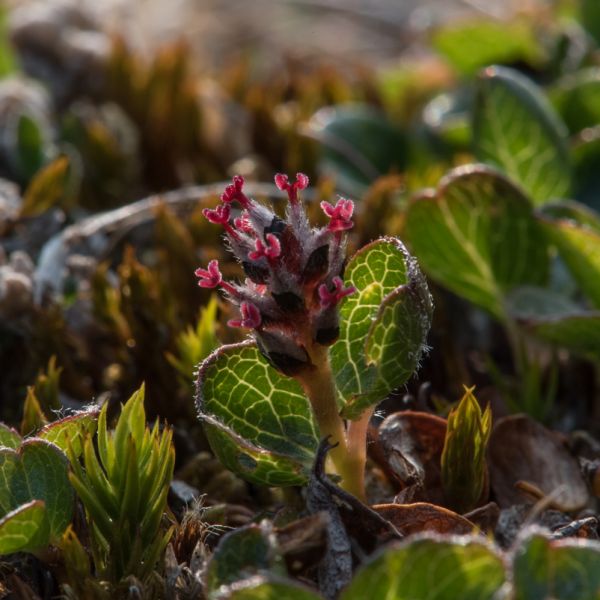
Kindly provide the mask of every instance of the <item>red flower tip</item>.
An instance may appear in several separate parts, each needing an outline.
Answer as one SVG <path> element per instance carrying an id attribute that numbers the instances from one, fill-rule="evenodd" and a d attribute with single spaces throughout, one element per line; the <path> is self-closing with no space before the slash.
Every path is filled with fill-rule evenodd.
<path id="1" fill-rule="evenodd" d="M 232 184 L 227 185 L 220 198 L 222 202 L 228 204 L 234 201 L 239 202 L 244 208 L 248 208 L 250 205 L 250 201 L 243 192 L 244 178 L 239 175 L 235 175 L 232 180 Z"/>
<path id="2" fill-rule="evenodd" d="M 281 246 L 278 238 L 273 233 L 268 233 L 266 236 L 266 245 L 259 239 L 255 239 L 255 251 L 249 252 L 248 257 L 252 260 L 257 260 L 264 256 L 268 259 L 272 260 L 278 258 L 281 254 Z"/>
<path id="3" fill-rule="evenodd" d="M 344 288 L 342 279 L 339 277 L 335 277 L 332 281 L 334 287 L 333 291 L 329 291 L 326 283 L 319 286 L 318 291 L 321 307 L 326 309 L 336 305 L 345 297 L 353 294 L 356 290 L 352 285 L 347 288 Z"/>
<path id="4" fill-rule="evenodd" d="M 297 173 L 295 182 L 292 184 L 289 183 L 289 177 L 285 174 L 279 173 L 276 174 L 274 179 L 276 185 L 279 190 L 287 192 L 291 203 L 296 203 L 298 190 L 302 190 L 309 186 L 309 180 L 308 176 L 302 173 Z"/>
<path id="5" fill-rule="evenodd" d="M 222 275 L 219 269 L 219 265 L 217 260 L 210 261 L 206 270 L 201 268 L 196 269 L 195 274 L 199 279 L 198 286 L 205 288 L 214 288 L 220 285 L 222 281 Z"/>
<path id="6" fill-rule="evenodd" d="M 240 231 L 247 234 L 255 234 L 254 230 L 250 221 L 248 211 L 243 211 L 240 216 L 234 219 L 234 226 Z"/>
<path id="7" fill-rule="evenodd" d="M 223 204 L 214 209 L 205 208 L 202 212 L 206 219 L 211 223 L 224 225 L 228 224 L 231 210 L 229 204 Z"/>
<path id="8" fill-rule="evenodd" d="M 309 180 L 308 176 L 302 173 L 297 173 L 296 176 L 296 181 L 294 185 L 295 185 L 297 189 L 302 190 L 303 190 L 307 188 L 309 184 Z"/>
<path id="9" fill-rule="evenodd" d="M 281 191 L 285 191 L 289 189 L 289 182 L 287 174 L 277 173 L 274 178 L 275 183 L 277 188 Z"/>
<path id="10" fill-rule="evenodd" d="M 242 302 L 240 307 L 241 319 L 233 319 L 228 321 L 228 325 L 231 327 L 240 327 L 252 329 L 256 329 L 261 325 L 262 321 L 259 309 L 253 304 L 246 302 Z"/>
<path id="11" fill-rule="evenodd" d="M 324 201 L 320 203 L 321 208 L 330 219 L 328 227 L 330 231 L 335 232 L 347 230 L 353 227 L 352 217 L 354 209 L 354 204 L 352 200 L 340 198 L 334 206 L 329 203 Z"/>

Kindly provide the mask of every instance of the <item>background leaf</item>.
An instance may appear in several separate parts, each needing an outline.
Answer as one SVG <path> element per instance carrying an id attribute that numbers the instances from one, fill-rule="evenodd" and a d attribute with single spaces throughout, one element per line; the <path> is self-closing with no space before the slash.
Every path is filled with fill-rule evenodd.
<path id="1" fill-rule="evenodd" d="M 256 576 L 237 583 L 228 590 L 224 591 L 219 597 L 230 600 L 322 600 L 322 596 L 301 585 L 294 581 L 270 576 Z"/>
<path id="2" fill-rule="evenodd" d="M 197 405 L 212 449 L 226 467 L 251 481 L 273 485 L 297 485 L 303 483 L 312 464 L 319 438 L 310 405 L 300 385 L 294 380 L 281 375 L 267 363 L 253 342 L 221 347 L 202 363 L 198 379 Z"/>
<path id="3" fill-rule="evenodd" d="M 521 325 L 538 337 L 552 344 L 567 348 L 575 353 L 583 355 L 596 360 L 600 360 L 600 312 L 584 311 L 576 304 L 562 295 L 547 289 L 531 287 L 523 287 L 515 290 L 508 299 L 510 312 Z"/>
<path id="4" fill-rule="evenodd" d="M 406 217 L 405 231 L 412 249 L 426 273 L 438 282 L 458 295 L 467 299 L 501 319 L 505 317 L 504 294 L 515 286 L 526 283 L 543 284 L 547 278 L 548 268 L 547 250 L 543 235 L 533 217 L 531 203 L 511 182 L 496 172 L 484 166 L 464 166 L 450 172 L 440 183 L 437 190 L 414 199 L 409 206 Z"/>
<path id="5" fill-rule="evenodd" d="M 554 598 L 558 600 L 596 600 L 600 593 L 600 544 L 594 541 L 581 539 L 577 540 L 552 541 L 538 533 L 534 533 L 520 545 L 514 555 L 512 564 L 515 600 L 532 600 L 544 598 Z"/>
<path id="6" fill-rule="evenodd" d="M 479 160 L 499 167 L 528 193 L 536 204 L 567 196 L 571 186 L 571 175 L 567 143 L 567 130 L 541 91 L 528 79 L 514 70 L 500 67 L 488 67 L 480 73 L 478 78 L 475 104 L 473 113 L 474 145 L 475 154 Z"/>
<path id="7" fill-rule="evenodd" d="M 410 256 L 402 243 L 394 238 L 382 238 L 362 248 L 350 259 L 345 272 L 345 286 L 355 286 L 358 292 L 346 298 L 340 308 L 340 338 L 331 348 L 331 361 L 338 388 L 345 402 L 343 416 L 356 419 L 369 406 L 380 401 L 391 391 L 406 382 L 416 368 L 423 352 L 432 312 L 432 303 L 425 280 L 414 258 Z"/>
<path id="8" fill-rule="evenodd" d="M 392 171 L 402 171 L 407 162 L 407 140 L 405 135 L 381 113 L 371 107 L 364 105 L 345 105 L 320 109 L 311 119 L 307 127 L 306 133 L 320 142 L 322 153 L 320 165 L 322 170 L 335 176 L 339 188 L 357 195 L 366 189 L 375 179 Z"/>
<path id="9" fill-rule="evenodd" d="M 398 546 L 387 549 L 359 569 L 351 583 L 341 596 L 341 600 L 363 600 L 367 598 L 385 598 L 389 600 L 443 600 L 454 598 L 465 600 L 485 600 L 494 598 L 505 579 L 503 562 L 500 556 L 488 545 L 474 537 L 425 536 L 411 539 Z"/>
<path id="10" fill-rule="evenodd" d="M 478 19 L 455 22 L 441 28 L 433 35 L 432 46 L 460 73 L 464 75 L 472 75 L 480 68 L 488 65 L 522 61 L 537 65 L 543 57 L 543 52 L 530 22 L 514 20 L 509 23 L 489 20 Z"/>
<path id="11" fill-rule="evenodd" d="M 600 308 L 600 226 L 593 221 L 584 222 L 575 212 L 571 212 L 570 216 L 578 219 L 553 218 L 547 213 L 541 213 L 540 221 L 549 241 L 556 245 L 562 258 L 573 276 L 594 307 Z"/>
<path id="12" fill-rule="evenodd" d="M 274 568 L 285 572 L 285 567 L 280 564 L 281 558 L 277 553 L 270 538 L 271 533 L 268 524 L 264 523 L 260 525 L 254 524 L 239 528 L 225 535 L 220 541 L 207 566 L 206 579 L 209 592 L 217 590 L 220 586 L 230 584 L 254 574 Z"/>
<path id="13" fill-rule="evenodd" d="M 600 124 L 600 67 L 589 67 L 567 75 L 557 82 L 550 92 L 550 97 L 554 106 L 561 116 L 571 133 L 576 133 L 586 128 Z"/>

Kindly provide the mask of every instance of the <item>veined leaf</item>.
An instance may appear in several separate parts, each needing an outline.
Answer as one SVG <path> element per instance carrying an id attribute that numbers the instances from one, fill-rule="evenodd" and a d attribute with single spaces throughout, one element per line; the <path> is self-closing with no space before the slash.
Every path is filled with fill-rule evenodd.
<path id="1" fill-rule="evenodd" d="M 534 530 L 533 534 L 518 547 L 514 554 L 512 564 L 515 600 L 531 600 L 539 598 L 555 598 L 559 600 L 597 600 L 600 594 L 600 544 L 596 541 L 582 539 L 554 541 L 548 539 Z"/>
<path id="2" fill-rule="evenodd" d="M 22 550 L 31 550 L 44 545 L 53 540 L 58 540 L 71 520 L 74 504 L 74 495 L 68 479 L 68 461 L 62 452 L 54 445 L 46 441 L 33 438 L 23 442 L 18 449 L 0 448 L 0 478 L 4 484 L 0 488 L 0 527 L 8 537 L 6 543 L 10 545 L 17 543 L 15 536 L 22 524 L 24 534 Z M 13 517 L 18 521 L 12 522 Z"/>
<path id="3" fill-rule="evenodd" d="M 79 412 L 53 422 L 45 426 L 37 433 L 37 437 L 53 443 L 66 453 L 70 442 L 74 453 L 78 457 L 81 453 L 83 448 L 82 444 L 86 434 L 92 435 L 95 431 L 99 410 L 93 409 Z"/>
<path id="4" fill-rule="evenodd" d="M 572 218 L 552 218 L 551 213 L 541 212 L 540 221 L 549 241 L 555 244 L 571 273 L 585 294 L 596 308 L 600 308 L 600 226 L 597 219 L 585 222 L 574 211 L 568 216 Z"/>
<path id="5" fill-rule="evenodd" d="M 297 485 L 304 482 L 315 455 L 319 437 L 310 405 L 300 385 L 293 379 L 282 376 L 266 362 L 252 341 L 220 348 L 202 363 L 198 378 L 197 406 L 213 451 L 226 467 L 251 481 L 273 485 Z"/>
<path id="6" fill-rule="evenodd" d="M 462 514 L 476 507 L 484 492 L 487 479 L 486 450 L 492 423 L 490 406 L 482 411 L 473 393 L 473 388 L 465 388 L 465 393 L 457 406 L 448 417 L 446 436 L 441 459 L 441 474 L 444 493 L 450 507 Z"/>
<path id="7" fill-rule="evenodd" d="M 440 183 L 437 189 L 414 199 L 409 206 L 406 217 L 405 232 L 412 249 L 426 273 L 442 285 L 501 319 L 505 319 L 504 294 L 515 286 L 528 283 L 541 285 L 546 281 L 548 272 L 548 253 L 543 234 L 533 216 L 533 209 L 526 196 L 506 178 L 490 168 L 479 165 L 470 165 L 452 170 Z"/>
<path id="8" fill-rule="evenodd" d="M 536 204 L 566 197 L 571 187 L 571 172 L 567 142 L 567 130 L 541 91 L 528 79 L 514 70 L 500 67 L 488 67 L 479 74 L 473 121 L 475 154 L 479 160 L 499 167 L 528 193 Z"/>
<path id="9" fill-rule="evenodd" d="M 5 447 L 15 449 L 19 447 L 22 441 L 22 439 L 18 432 L 12 428 L 9 427 L 3 423 L 0 423 L 0 447 Z"/>
<path id="10" fill-rule="evenodd" d="M 356 293 L 346 298 L 340 308 L 340 337 L 331 349 L 331 363 L 339 391 L 344 401 L 343 416 L 352 419 L 358 418 L 368 407 L 382 400 L 389 392 L 405 383 L 415 370 L 424 350 L 433 307 L 426 282 L 415 260 L 400 241 L 394 238 L 382 238 L 362 248 L 350 259 L 345 272 L 345 285 L 356 287 Z"/>
<path id="11" fill-rule="evenodd" d="M 45 504 L 42 500 L 32 500 L 0 518 L 0 555 L 37 549 L 48 544 L 49 538 L 49 524 Z"/>
<path id="12" fill-rule="evenodd" d="M 363 600 L 367 598 L 384 598 L 388 600 L 445 600 L 449 599 L 474 600 L 493 600 L 505 580 L 504 566 L 501 558 L 490 545 L 472 536 L 459 537 L 430 535 L 411 538 L 398 546 L 385 549 L 361 567 L 348 587 L 341 593 L 341 600 Z"/>

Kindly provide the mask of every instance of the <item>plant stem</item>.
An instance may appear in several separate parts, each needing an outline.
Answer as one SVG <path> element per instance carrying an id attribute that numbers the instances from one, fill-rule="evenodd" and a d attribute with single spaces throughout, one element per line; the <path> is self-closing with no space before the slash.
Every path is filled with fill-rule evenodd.
<path id="1" fill-rule="evenodd" d="M 342 479 L 341 486 L 347 491 L 364 500 L 365 496 L 364 487 L 364 459 L 361 464 L 360 454 L 355 457 L 350 451 L 343 419 L 340 417 L 337 402 L 337 394 L 327 348 L 315 345 L 311 349 L 310 355 L 314 368 L 298 377 L 310 401 L 322 437 L 330 437 L 330 442 L 339 444 L 330 451 L 329 456 L 334 470 Z M 358 445 L 358 440 L 353 445 Z"/>

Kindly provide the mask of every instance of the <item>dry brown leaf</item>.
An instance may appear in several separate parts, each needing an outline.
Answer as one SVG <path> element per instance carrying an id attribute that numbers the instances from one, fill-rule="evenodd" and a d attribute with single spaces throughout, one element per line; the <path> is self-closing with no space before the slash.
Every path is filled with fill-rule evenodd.
<path id="1" fill-rule="evenodd" d="M 489 444 L 488 459 L 491 486 L 500 508 L 531 501 L 531 496 L 522 490 L 539 488 L 544 495 L 552 495 L 552 504 L 566 512 L 577 511 L 585 506 L 589 498 L 589 493 L 577 462 L 569 452 L 559 434 L 551 431 L 524 415 L 513 415 L 499 420 L 493 429 Z"/>
<path id="2" fill-rule="evenodd" d="M 425 502 L 409 504 L 386 504 L 376 505 L 372 507 L 378 513 L 393 524 L 400 533 L 407 535 L 429 531 L 438 533 L 465 534 L 473 533 L 476 528 L 474 523 L 446 508 Z"/>

